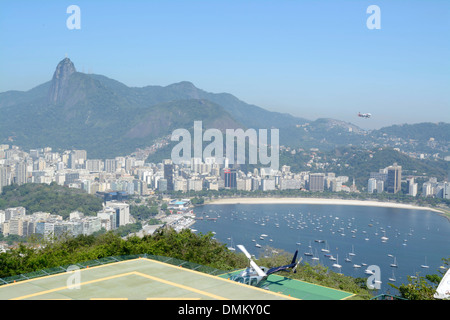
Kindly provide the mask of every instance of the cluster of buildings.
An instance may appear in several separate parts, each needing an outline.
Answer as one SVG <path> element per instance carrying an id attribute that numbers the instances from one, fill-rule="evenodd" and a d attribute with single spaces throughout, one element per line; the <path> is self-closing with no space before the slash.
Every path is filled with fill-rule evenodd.
<path id="1" fill-rule="evenodd" d="M 45 183 L 49 184 L 53 182 L 73 188 L 83 189 L 91 194 L 108 191 L 121 191 L 131 194 L 137 193 L 142 194 L 147 192 L 147 183 L 136 177 L 146 178 L 142 170 L 133 170 L 144 165 L 144 160 L 140 160 L 135 157 L 118 157 L 104 160 L 87 158 L 87 152 L 83 150 L 69 150 L 61 153 L 53 152 L 51 148 L 35 149 L 28 153 L 15 146 L 0 145 L 0 193 L 3 187 L 14 183 L 20 185 L 27 183 Z"/>
<path id="2" fill-rule="evenodd" d="M 446 181 L 440 182 L 438 182 L 436 178 L 432 177 L 427 181 L 422 184 L 422 196 L 427 197 L 431 196 L 434 197 L 439 198 L 450 199 L 450 182 Z M 408 179 L 409 186 L 410 185 L 411 187 L 411 184 Z M 414 180 L 412 180 L 412 184 L 414 184 Z M 417 190 L 417 185 L 416 188 Z"/>
<path id="3" fill-rule="evenodd" d="M 193 158 L 185 163 L 175 164 L 168 159 L 158 163 L 146 163 L 148 154 L 142 153 L 108 159 L 88 159 L 86 150 L 69 150 L 62 152 L 54 152 L 51 148 L 35 149 L 27 153 L 16 146 L 0 145 L 0 191 L 6 186 L 14 183 L 20 185 L 26 183 L 55 183 L 69 187 L 83 189 L 87 192 L 102 197 L 106 204 L 103 210 L 94 217 L 85 217 L 75 212 L 66 220 L 48 213 L 33 213 L 28 215 L 19 209 L 10 208 L 0 213 L 0 222 L 3 234 L 27 235 L 32 233 L 55 234 L 70 232 L 74 234 L 90 234 L 103 228 L 109 230 L 131 222 L 128 205 L 123 203 L 128 195 L 149 195 L 156 191 L 165 192 L 170 191 L 187 193 L 191 191 L 214 190 L 268 191 L 279 190 L 308 190 L 314 192 L 328 191 L 337 192 L 358 192 L 355 183 L 350 182 L 348 176 L 336 176 L 333 172 L 323 173 L 313 173 L 309 171 L 292 172 L 289 166 L 282 166 L 278 171 L 271 168 L 256 168 L 251 172 L 244 172 L 237 167 L 229 166 L 227 162 L 219 165 L 214 157 L 205 159 Z M 402 167 L 397 163 L 369 174 L 368 193 L 398 193 L 402 186 Z M 450 186 L 448 182 L 440 182 L 432 178 L 422 185 L 422 195 L 449 198 Z M 418 184 L 409 176 L 406 180 L 409 194 L 415 196 L 418 192 Z M 172 212 L 184 211 L 175 207 L 180 205 L 186 207 L 184 203 L 173 203 Z"/>
<path id="4" fill-rule="evenodd" d="M 378 172 L 371 172 L 368 182 L 368 193 L 380 193 L 384 192 L 391 193 L 398 193 L 402 188 L 402 167 L 395 163 L 393 165 L 379 170 Z M 407 194 L 414 197 L 418 195 L 425 197 L 429 197 L 431 196 L 437 198 L 450 199 L 450 182 L 446 181 L 438 182 L 436 178 L 432 177 L 427 181 L 422 184 L 422 191 L 419 195 L 419 186 L 417 182 L 415 182 L 415 177 L 409 177 L 405 179 Z"/>
<path id="5" fill-rule="evenodd" d="M 205 163 L 200 159 L 193 158 L 190 163 L 179 165 L 172 164 L 170 160 L 163 161 L 164 169 L 164 175 L 155 186 L 159 191 L 176 191 L 187 192 L 192 191 L 231 189 L 245 191 L 299 190 L 322 191 L 328 190 L 337 191 L 351 191 L 355 190 L 354 184 L 348 188 L 345 184 L 350 180 L 347 176 L 340 176 L 336 177 L 334 173 L 311 173 L 307 171 L 296 173 L 290 171 L 290 166 L 282 166 L 280 170 L 274 170 L 270 168 L 256 168 L 251 172 L 245 172 L 236 168 L 228 167 L 226 161 L 224 165 L 215 163 L 215 158 L 205 159 Z"/>
<path id="6" fill-rule="evenodd" d="M 113 202 L 107 202 L 101 211 L 97 212 L 97 216 L 86 216 L 82 213 L 77 211 L 72 212 L 66 221 L 61 215 L 51 214 L 47 212 L 35 212 L 27 215 L 25 207 L 17 207 L 0 210 L 0 232 L 5 236 L 11 235 L 28 236 L 35 234 L 39 234 L 45 237 L 55 236 L 57 237 L 64 234 L 69 234 L 75 236 L 92 234 L 103 229 L 107 231 L 116 229 L 121 226 L 131 223 L 132 219 L 130 216 L 129 205 L 125 203 Z"/>
<path id="7" fill-rule="evenodd" d="M 268 168 L 255 169 L 251 172 L 246 173 L 236 168 L 229 167 L 226 161 L 222 164 L 217 163 L 215 157 L 203 159 L 192 158 L 190 162 L 179 164 L 173 164 L 171 160 L 165 160 L 160 163 L 146 163 L 146 156 L 138 154 L 110 159 L 88 159 L 86 150 L 68 150 L 61 153 L 53 152 L 51 148 L 35 149 L 27 153 L 14 146 L 0 145 L 0 188 L 13 183 L 20 185 L 26 183 L 55 183 L 73 188 L 83 189 L 90 194 L 98 194 L 112 191 L 130 194 L 147 195 L 156 190 L 161 192 L 172 191 L 185 192 L 207 190 L 233 189 L 245 191 L 256 191 L 287 190 L 291 189 L 317 191 L 329 190 L 334 191 L 356 191 L 354 184 L 350 186 L 345 185 L 350 179 L 346 176 L 337 176 L 333 173 L 311 173 L 307 171 L 296 173 L 291 172 L 289 166 L 282 166 L 279 171 Z"/>
<path id="8" fill-rule="evenodd" d="M 391 193 L 398 193 L 401 189 L 402 167 L 395 163 L 393 165 L 386 168 L 381 169 L 377 172 L 371 172 L 370 177 L 368 181 L 368 193 L 380 193 L 384 192 Z"/>

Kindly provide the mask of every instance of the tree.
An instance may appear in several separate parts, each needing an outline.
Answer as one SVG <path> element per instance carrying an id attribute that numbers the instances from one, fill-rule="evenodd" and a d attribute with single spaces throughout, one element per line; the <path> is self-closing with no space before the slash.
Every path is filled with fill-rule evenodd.
<path id="1" fill-rule="evenodd" d="M 194 205 L 200 205 L 204 204 L 204 198 L 200 196 L 201 197 L 196 197 L 191 199 L 191 203 Z"/>
<path id="2" fill-rule="evenodd" d="M 412 277 L 408 276 L 408 284 L 402 284 L 398 287 L 390 283 L 389 285 L 398 290 L 402 298 L 410 300 L 434 300 L 433 296 L 436 291 L 436 289 L 442 279 L 443 273 L 440 269 L 439 271 L 440 275 L 434 274 L 423 276 L 416 277 Z M 447 265 L 447 270 L 450 263 L 450 258 L 443 258 L 444 265 Z"/>

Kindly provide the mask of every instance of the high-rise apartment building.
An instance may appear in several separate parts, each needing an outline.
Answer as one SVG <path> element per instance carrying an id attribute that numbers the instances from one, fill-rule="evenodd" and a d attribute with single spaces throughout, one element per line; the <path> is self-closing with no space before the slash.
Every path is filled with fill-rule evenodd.
<path id="1" fill-rule="evenodd" d="M 446 199 L 450 199 L 450 182 L 444 182 L 443 191 L 443 198 Z"/>
<path id="2" fill-rule="evenodd" d="M 397 165 L 397 163 L 395 163 L 391 166 L 387 167 L 387 172 L 386 189 L 388 193 L 398 193 L 401 189 L 402 168 L 401 166 Z"/>
<path id="3" fill-rule="evenodd" d="M 320 191 L 320 192 L 324 191 L 325 175 L 324 173 L 313 173 L 309 175 L 309 190 L 313 192 L 315 192 Z"/>
<path id="4" fill-rule="evenodd" d="M 368 193 L 375 193 L 377 190 L 377 180 L 373 178 L 370 178 L 368 181 Z"/>
<path id="5" fill-rule="evenodd" d="M 72 183 L 73 183 L 77 182 L 80 178 L 80 176 L 79 172 L 72 172 L 70 173 L 66 173 L 65 176 L 65 184 L 68 185 Z"/>
<path id="6" fill-rule="evenodd" d="M 3 187 L 8 185 L 8 171 L 6 167 L 0 167 L 0 192 L 1 194 L 2 190 Z"/>
<path id="7" fill-rule="evenodd" d="M 130 223 L 130 213 L 129 204 L 125 203 L 115 202 L 106 202 L 106 208 L 109 208 L 114 210 L 116 214 L 115 219 L 115 224 L 116 222 L 115 228 L 125 225 Z"/>
<path id="8" fill-rule="evenodd" d="M 237 173 L 235 169 L 224 168 L 224 186 L 225 188 L 236 189 L 237 187 Z"/>
<path id="9" fill-rule="evenodd" d="M 116 160 L 114 159 L 106 159 L 105 162 L 105 171 L 109 173 L 115 173 L 116 171 Z"/>
<path id="10" fill-rule="evenodd" d="M 164 164 L 164 179 L 167 180 L 167 191 L 172 191 L 174 190 L 173 169 L 173 165 L 171 162 L 167 161 Z"/>
<path id="11" fill-rule="evenodd" d="M 16 172 L 15 181 L 18 185 L 21 185 L 27 183 L 27 174 L 28 176 L 27 168 L 27 164 L 23 162 L 16 164 L 16 169 L 15 174 Z"/>
<path id="12" fill-rule="evenodd" d="M 86 169 L 90 172 L 100 172 L 103 168 L 102 164 L 102 160 L 96 159 L 92 159 L 90 160 L 86 160 Z"/>
<path id="13" fill-rule="evenodd" d="M 416 197 L 418 190 L 418 184 L 414 182 L 414 178 L 411 178 L 407 180 L 408 184 L 408 195 Z"/>
<path id="14" fill-rule="evenodd" d="M 71 169 L 76 169 L 78 165 L 82 166 L 85 162 L 87 159 L 87 152 L 84 150 L 73 150 L 69 155 L 68 163 L 68 167 Z"/>

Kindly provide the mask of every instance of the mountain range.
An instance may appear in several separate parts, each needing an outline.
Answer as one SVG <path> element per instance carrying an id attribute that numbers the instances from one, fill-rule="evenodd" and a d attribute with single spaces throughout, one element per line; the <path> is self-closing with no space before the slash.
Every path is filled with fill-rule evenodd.
<path id="1" fill-rule="evenodd" d="M 269 111 L 255 105 L 249 104 L 228 93 L 210 93 L 198 88 L 190 82 L 186 81 L 164 86 L 129 87 L 120 82 L 101 75 L 77 72 L 73 62 L 68 58 L 64 58 L 57 66 L 52 79 L 28 91 L 9 91 L 0 93 L 0 143 L 15 144 L 26 149 L 50 146 L 56 150 L 77 149 L 87 150 L 89 158 L 106 158 L 129 154 L 139 148 L 145 148 L 161 137 L 167 137 L 177 128 L 192 129 L 195 120 L 203 120 L 203 129 L 216 128 L 220 130 L 242 128 L 266 129 L 278 127 L 280 134 L 280 144 L 297 147 L 330 149 L 340 145 L 362 145 L 390 137 L 405 136 L 405 139 L 418 139 L 424 143 L 432 137 L 447 144 L 450 139 L 450 124 L 445 123 L 413 125 L 409 127 L 395 126 L 369 131 L 364 130 L 350 123 L 334 119 L 318 119 L 313 121 L 284 113 Z"/>

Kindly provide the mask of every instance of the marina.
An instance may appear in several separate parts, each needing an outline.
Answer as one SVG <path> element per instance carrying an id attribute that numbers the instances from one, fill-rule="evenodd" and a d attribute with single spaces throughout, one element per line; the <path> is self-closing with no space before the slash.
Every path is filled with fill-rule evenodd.
<path id="1" fill-rule="evenodd" d="M 366 266 L 378 265 L 381 271 L 380 292 L 394 291 L 387 283 L 399 284 L 408 282 L 408 276 L 415 277 L 419 275 L 434 274 L 443 269 L 441 258 L 450 258 L 450 222 L 435 212 L 423 210 L 379 207 L 363 207 L 340 205 L 292 204 L 223 204 L 221 205 L 206 205 L 194 208 L 194 213 L 200 213 L 219 218 L 213 221 L 203 220 L 195 220 L 194 228 L 203 234 L 214 230 L 214 237 L 225 244 L 230 243 L 227 239 L 232 237 L 234 244 L 242 244 L 248 247 L 251 254 L 258 258 L 267 246 L 276 250 L 280 249 L 291 253 L 298 249 L 303 258 L 303 263 L 315 264 L 320 263 L 335 272 L 354 277 L 367 277 L 372 275 Z"/>

